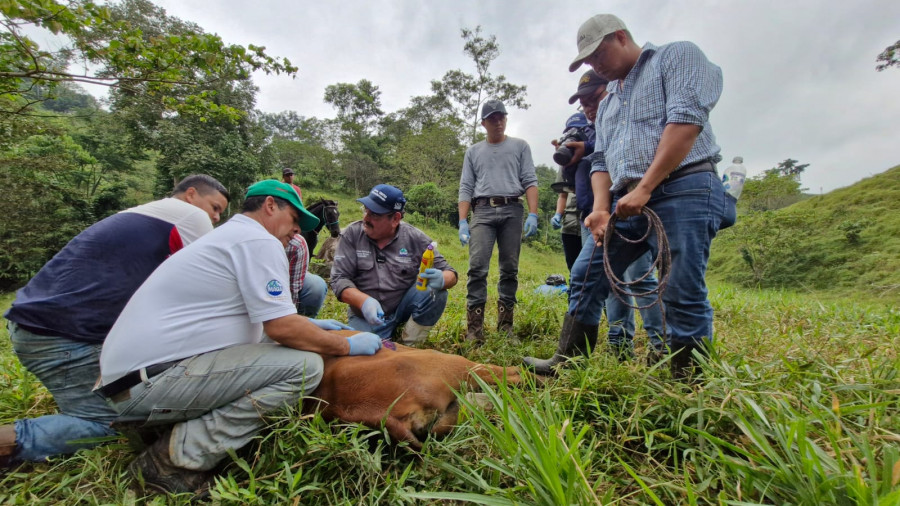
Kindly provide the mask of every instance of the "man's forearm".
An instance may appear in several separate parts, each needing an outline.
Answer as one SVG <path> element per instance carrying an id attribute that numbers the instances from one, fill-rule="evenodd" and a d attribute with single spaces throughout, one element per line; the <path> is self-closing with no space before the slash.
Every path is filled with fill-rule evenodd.
<path id="1" fill-rule="evenodd" d="M 537 213 L 538 207 L 538 190 L 537 186 L 532 186 L 527 188 L 525 192 L 529 213 Z"/>
<path id="2" fill-rule="evenodd" d="M 370 296 L 367 294 L 356 288 L 348 287 L 341 292 L 340 297 L 340 301 L 347 304 L 358 312 L 360 312 L 363 304 Z"/>
<path id="3" fill-rule="evenodd" d="M 459 201 L 458 204 L 458 209 L 459 221 L 465 220 L 467 219 L 470 208 L 471 205 L 469 201 Z"/>
<path id="4" fill-rule="evenodd" d="M 594 202 L 592 211 L 599 211 L 610 212 L 611 206 L 611 194 L 610 189 L 612 185 L 610 176 L 608 172 L 596 171 L 591 174 L 591 186 L 594 197 Z"/>
<path id="5" fill-rule="evenodd" d="M 332 332 L 323 330 L 311 322 L 305 317 L 294 314 L 264 322 L 263 326 L 265 334 L 278 343 L 291 348 L 322 354 L 340 356 L 349 354 L 349 344 L 347 339 Z"/>

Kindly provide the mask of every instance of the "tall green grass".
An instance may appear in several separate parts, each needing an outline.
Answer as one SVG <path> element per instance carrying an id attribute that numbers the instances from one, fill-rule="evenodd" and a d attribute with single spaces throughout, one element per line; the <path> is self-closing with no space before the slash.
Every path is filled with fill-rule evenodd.
<path id="1" fill-rule="evenodd" d="M 705 380 L 698 388 L 672 382 L 665 363 L 648 370 L 641 360 L 647 337 L 640 332 L 638 340 L 639 361 L 621 364 L 601 350 L 545 384 L 485 387 L 494 409 L 487 412 L 460 393 L 464 414 L 457 429 L 443 440 L 429 440 L 418 455 L 390 442 L 384 431 L 352 424 L 326 423 L 319 416 L 301 417 L 295 408 L 272 417 L 270 426 L 255 443 L 235 453 L 221 470 L 211 496 L 223 504 L 420 504 L 424 503 L 543 504 L 900 504 L 900 358 L 900 311 L 888 301 L 858 295 L 841 299 L 833 293 L 750 290 L 722 282 L 712 283 L 710 297 L 716 311 L 716 345 L 705 367 Z M 486 362 L 517 366 L 524 354 L 546 356 L 554 351 L 566 298 L 539 296 L 532 291 L 549 273 L 565 273 L 563 256 L 524 247 L 514 330 L 523 344 L 512 346 L 496 332 L 496 264 L 492 266 L 485 347 L 473 348 L 464 341 L 466 251 L 459 244 L 453 227 L 408 218 L 439 241 L 439 249 L 461 273 L 461 286 L 451 289 L 447 311 L 433 330 L 427 346 Z M 185 504 L 189 498 L 146 498 L 134 488 L 125 468 L 135 454 L 124 441 L 45 463 L 23 465 L 0 477 L 0 504 L 126 504 L 146 501 L 156 504 Z M 18 364 L 3 330 L 0 343 L 0 423 L 53 411 L 54 405 L 42 386 Z M 343 225 L 359 216 L 352 198 L 341 197 Z M 343 319 L 346 309 L 329 295 L 324 315 Z M 9 293 L 0 300 L 4 309 L 13 299 Z"/>

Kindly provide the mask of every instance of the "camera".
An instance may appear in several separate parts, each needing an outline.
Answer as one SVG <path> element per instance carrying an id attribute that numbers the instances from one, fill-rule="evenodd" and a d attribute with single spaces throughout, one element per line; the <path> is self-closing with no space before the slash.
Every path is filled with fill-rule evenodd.
<path id="1" fill-rule="evenodd" d="M 587 134 L 585 133 L 584 128 L 590 125 L 583 113 L 575 113 L 567 121 L 563 136 L 559 139 L 557 149 L 553 156 L 554 162 L 562 166 L 568 165 L 571 161 L 574 154 L 572 149 L 565 146 L 566 142 L 584 142 L 588 140 Z"/>

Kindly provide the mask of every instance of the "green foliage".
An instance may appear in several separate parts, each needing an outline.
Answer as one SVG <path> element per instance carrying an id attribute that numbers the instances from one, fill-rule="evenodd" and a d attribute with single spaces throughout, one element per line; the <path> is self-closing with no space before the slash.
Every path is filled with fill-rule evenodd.
<path id="1" fill-rule="evenodd" d="M 27 97 L 33 86 L 40 85 L 46 90 L 43 99 L 52 98 L 59 82 L 81 82 L 106 86 L 125 94 L 141 94 L 165 110 L 235 119 L 244 115 L 242 110 L 217 103 L 204 87 L 211 76 L 227 75 L 247 80 L 253 71 L 261 70 L 267 73 L 295 75 L 297 70 L 288 60 L 267 55 L 262 47 L 225 44 L 218 36 L 204 33 L 195 25 L 176 23 L 178 30 L 168 31 L 159 28 L 174 25 L 168 22 L 151 25 L 142 22 L 150 18 L 168 20 L 164 11 L 145 0 L 129 0 L 110 6 L 100 5 L 84 0 L 76 0 L 62 3 L 52 0 L 8 0 L 0 3 L 1 22 L 5 29 L 0 35 L 0 94 L 2 111 L 20 113 L 41 100 Z M 36 28 L 47 30 L 67 41 L 56 51 L 42 50 L 31 35 Z M 98 70 L 79 74 L 68 70 L 68 63 L 78 58 Z"/>
<path id="2" fill-rule="evenodd" d="M 462 135 L 469 145 L 476 142 L 480 123 L 479 108 L 484 101 L 490 98 L 500 99 L 508 108 L 515 107 L 526 109 L 530 106 L 525 102 L 526 86 L 509 83 L 503 75 L 495 76 L 489 72 L 491 64 L 500 55 L 500 49 L 495 36 L 483 37 L 481 33 L 481 27 L 477 26 L 474 30 L 465 28 L 461 29 L 461 37 L 465 40 L 464 53 L 472 59 L 476 68 L 476 74 L 472 75 L 458 69 L 449 71 L 439 80 L 432 80 L 431 85 L 434 95 L 449 104 L 460 125 L 469 125 L 470 133 Z"/>
<path id="3" fill-rule="evenodd" d="M 900 166 L 825 195 L 812 197 L 785 208 L 774 211 L 753 212 L 739 216 L 736 226 L 721 232 L 713 243 L 709 271 L 710 276 L 750 286 L 785 287 L 806 287 L 818 289 L 855 290 L 895 299 L 900 295 L 900 198 Z"/>
<path id="4" fill-rule="evenodd" d="M 900 57 L 897 56 L 900 54 L 900 40 L 899 40 L 893 44 L 886 47 L 884 51 L 878 55 L 875 62 L 881 62 L 876 66 L 876 70 L 880 72 L 888 68 L 895 66 L 900 67 Z"/>
<path id="5" fill-rule="evenodd" d="M 803 189 L 798 178 L 809 164 L 796 165 L 797 160 L 787 159 L 774 168 L 770 169 L 759 175 L 746 180 L 739 202 L 739 207 L 744 210 L 751 211 L 765 211 L 779 209 L 803 200 Z"/>
<path id="6" fill-rule="evenodd" d="M 442 190 L 434 183 L 426 183 L 420 185 L 414 186 L 404 193 L 408 203 L 407 206 L 408 212 L 416 213 L 422 215 L 425 219 L 439 220 L 451 213 L 456 209 L 456 196 Z"/>

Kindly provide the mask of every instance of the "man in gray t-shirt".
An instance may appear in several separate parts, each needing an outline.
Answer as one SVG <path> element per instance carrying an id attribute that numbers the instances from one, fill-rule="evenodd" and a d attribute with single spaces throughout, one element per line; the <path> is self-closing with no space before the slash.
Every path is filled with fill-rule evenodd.
<path id="1" fill-rule="evenodd" d="M 447 290 L 457 283 L 457 273 L 436 250 L 432 267 L 419 274 L 420 263 L 424 252 L 432 241 L 424 232 L 402 221 L 406 201 L 401 190 L 393 186 L 381 184 L 374 187 L 368 196 L 358 199 L 364 206 L 363 219 L 347 226 L 341 234 L 331 273 L 331 287 L 337 298 L 348 305 L 348 324 L 354 329 L 373 332 L 384 339 L 390 339 L 395 329 L 405 323 L 401 341 L 405 344 L 416 344 L 425 341 L 429 331 L 442 315 L 448 299 Z M 417 289 L 417 275 L 428 281 L 424 291 Z"/>
<path id="2" fill-rule="evenodd" d="M 460 183 L 458 203 L 459 215 L 459 238 L 463 245 L 469 244 L 470 254 L 467 288 L 467 340 L 480 344 L 484 341 L 483 332 L 484 307 L 487 299 L 487 277 L 494 244 L 498 245 L 500 276 L 498 287 L 498 331 L 504 332 L 513 342 L 513 310 L 516 300 L 518 263 L 522 234 L 520 230 L 524 212 L 521 196 L 525 195 L 529 211 L 523 233 L 527 237 L 537 233 L 537 210 L 538 200 L 537 179 L 530 149 L 524 140 L 506 136 L 507 113 L 502 101 L 491 99 L 484 103 L 481 111 L 482 125 L 486 129 L 487 139 L 467 148 Z M 467 220 L 471 208 L 472 212 L 471 229 Z"/>

